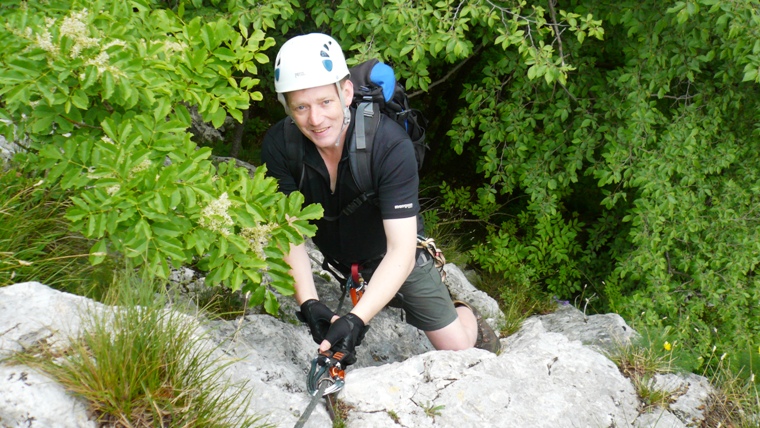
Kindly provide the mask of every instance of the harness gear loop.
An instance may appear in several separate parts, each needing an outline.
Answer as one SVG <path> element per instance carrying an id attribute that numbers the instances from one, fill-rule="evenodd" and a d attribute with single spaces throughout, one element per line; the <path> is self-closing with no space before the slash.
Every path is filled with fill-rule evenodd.
<path id="1" fill-rule="evenodd" d="M 351 275 L 347 282 L 347 287 L 350 288 L 350 292 L 353 305 L 355 306 L 364 294 L 366 284 L 360 272 L 360 267 L 358 263 L 353 263 L 351 266 Z"/>
<path id="2" fill-rule="evenodd" d="M 442 251 L 435 245 L 435 240 L 432 238 L 428 238 L 418 235 L 417 238 L 417 247 L 424 250 L 434 259 L 435 265 L 439 272 L 441 276 L 441 280 L 445 281 L 446 277 L 446 273 L 444 269 L 444 265 L 446 264 L 446 261 Z"/>

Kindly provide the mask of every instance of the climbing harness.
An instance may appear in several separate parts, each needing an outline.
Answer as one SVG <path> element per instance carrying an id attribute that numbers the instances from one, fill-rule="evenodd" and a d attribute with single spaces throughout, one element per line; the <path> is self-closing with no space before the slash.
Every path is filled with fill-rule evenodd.
<path id="1" fill-rule="evenodd" d="M 433 238 L 426 238 L 418 234 L 417 239 L 417 248 L 422 249 L 428 253 L 431 256 L 435 263 L 435 265 L 439 272 L 441 276 L 441 280 L 445 281 L 446 277 L 446 273 L 444 269 L 444 265 L 446 264 L 446 261 L 442 251 L 437 247 Z"/>
<path id="2" fill-rule="evenodd" d="M 301 428 L 307 421 L 319 400 L 323 397 L 326 399 L 328 413 L 333 420 L 335 415 L 334 408 L 334 397 L 345 385 L 345 371 L 340 361 L 344 358 L 343 352 L 334 352 L 329 350 L 321 353 L 311 361 L 310 369 L 307 375 L 307 388 L 309 392 L 313 397 L 297 422 L 294 428 Z"/>

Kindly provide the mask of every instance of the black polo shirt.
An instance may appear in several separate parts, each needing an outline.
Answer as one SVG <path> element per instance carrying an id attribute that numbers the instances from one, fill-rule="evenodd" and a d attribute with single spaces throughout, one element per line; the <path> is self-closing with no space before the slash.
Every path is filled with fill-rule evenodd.
<path id="1" fill-rule="evenodd" d="M 383 219 L 394 219 L 418 216 L 418 233 L 422 235 L 423 225 L 419 212 L 417 163 L 412 143 L 404 129 L 400 125 L 382 115 L 372 147 L 372 165 L 377 203 L 366 202 L 349 215 L 341 215 L 343 208 L 361 194 L 351 174 L 348 156 L 348 144 L 344 145 L 343 156 L 339 163 L 335 193 L 331 192 L 329 175 L 325 164 L 313 143 L 299 133 L 304 149 L 304 174 L 301 191 L 305 198 L 305 204 L 318 203 L 324 207 L 324 218 L 315 221 L 318 230 L 313 240 L 324 255 L 347 266 L 353 263 L 379 259 L 386 251 L 386 238 L 382 223 Z M 285 118 L 269 129 L 264 138 L 262 150 L 262 161 L 266 164 L 269 176 L 276 178 L 279 183 L 279 190 L 286 194 L 298 190 L 298 177 L 294 177 L 288 165 L 285 143 L 285 127 L 289 118 Z M 355 111 L 352 110 L 352 119 L 347 132 L 348 140 L 353 134 Z"/>

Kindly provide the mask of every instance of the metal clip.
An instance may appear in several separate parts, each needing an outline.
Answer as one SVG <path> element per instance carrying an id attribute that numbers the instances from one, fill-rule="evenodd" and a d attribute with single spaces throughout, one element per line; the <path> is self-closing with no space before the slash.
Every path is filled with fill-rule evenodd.
<path id="1" fill-rule="evenodd" d="M 364 294 L 366 282 L 359 271 L 360 267 L 357 263 L 353 263 L 351 267 L 351 274 L 347 281 L 347 287 L 349 287 L 353 305 L 355 306 Z"/>
<path id="2" fill-rule="evenodd" d="M 324 389 L 323 396 L 339 392 L 345 385 L 345 371 L 341 366 L 339 360 L 340 356 L 334 357 L 330 350 L 321 354 L 312 360 L 310 369 L 307 378 L 307 387 L 310 395 L 315 395 L 324 382 L 329 385 Z"/>

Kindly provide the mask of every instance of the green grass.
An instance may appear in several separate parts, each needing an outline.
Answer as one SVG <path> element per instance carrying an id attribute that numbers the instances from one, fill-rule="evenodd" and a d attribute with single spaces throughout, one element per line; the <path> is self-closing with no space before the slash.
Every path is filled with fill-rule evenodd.
<path id="1" fill-rule="evenodd" d="M 417 403 L 419 407 L 423 408 L 425 415 L 433 419 L 437 416 L 441 416 L 441 410 L 445 409 L 445 405 L 436 405 L 432 402 L 426 402 L 428 403 L 421 404 Z"/>
<path id="2" fill-rule="evenodd" d="M 654 388 L 652 381 L 656 374 L 672 373 L 675 369 L 671 354 L 649 347 L 638 344 L 626 344 L 620 346 L 608 356 L 618 367 L 623 375 L 631 381 L 645 408 L 658 406 L 666 409 L 673 399 L 672 395 L 665 391 Z"/>
<path id="3" fill-rule="evenodd" d="M 88 260 L 89 250 L 94 242 L 69 231 L 69 224 L 63 215 L 70 204 L 67 194 L 59 188 L 45 189 L 40 178 L 26 177 L 15 169 L 4 172 L 0 171 L 0 286 L 29 281 L 37 281 L 60 290 L 97 299 L 101 298 L 110 283 L 114 264 L 108 263 L 93 267 Z"/>
<path id="4" fill-rule="evenodd" d="M 101 424 L 117 427 L 204 427 L 215 428 L 264 426 L 257 418 L 246 415 L 242 406 L 247 403 L 253 391 L 245 389 L 245 385 L 231 384 L 222 374 L 228 363 L 223 363 L 215 356 L 213 347 L 208 346 L 197 323 L 165 305 L 166 299 L 160 292 L 166 285 L 127 274 L 118 277 L 105 301 L 111 305 L 102 310 L 88 309 L 83 319 L 83 331 L 80 337 L 71 338 L 71 345 L 62 351 L 43 344 L 33 351 L 17 354 L 13 360 L 45 371 L 72 393 L 87 400 Z"/>
<path id="5" fill-rule="evenodd" d="M 552 313 L 556 308 L 557 302 L 547 294 L 541 291 L 535 286 L 522 285 L 505 279 L 502 275 L 485 272 L 480 272 L 472 285 L 485 292 L 496 300 L 505 317 L 504 323 L 500 327 L 501 337 L 506 337 L 518 331 L 524 320 L 533 315 Z"/>
<path id="6" fill-rule="evenodd" d="M 712 383 L 718 387 L 718 392 L 711 396 L 705 411 L 707 416 L 705 426 L 728 426 L 738 428 L 757 428 L 760 424 L 760 391 L 758 387 L 760 379 L 754 371 L 753 364 L 742 364 L 740 369 L 732 368 L 731 358 L 726 358 L 727 354 L 714 355 L 714 349 L 710 359 L 715 359 L 717 369 L 710 377 Z M 755 359 L 760 359 L 760 348 L 752 351 L 757 353 Z M 708 360 L 707 367 L 712 366 Z M 744 372 L 749 369 L 749 373 Z"/>
<path id="7" fill-rule="evenodd" d="M 625 376 L 630 379 L 645 408 L 658 407 L 665 409 L 676 399 L 681 391 L 669 392 L 654 388 L 652 380 L 656 374 L 680 372 L 686 371 L 679 366 L 679 362 L 684 360 L 678 344 L 672 344 L 662 339 L 667 332 L 654 333 L 646 331 L 639 342 L 619 347 L 608 355 Z M 712 427 L 757 428 L 760 422 L 760 395 L 758 389 L 758 381 L 753 374 L 745 376 L 730 367 L 729 360 L 723 355 L 714 357 L 719 360 L 716 364 L 706 364 L 711 367 L 719 367 L 712 374 L 702 373 L 708 379 L 715 389 L 715 393 L 709 397 L 704 408 L 705 420 L 701 426 Z"/>

